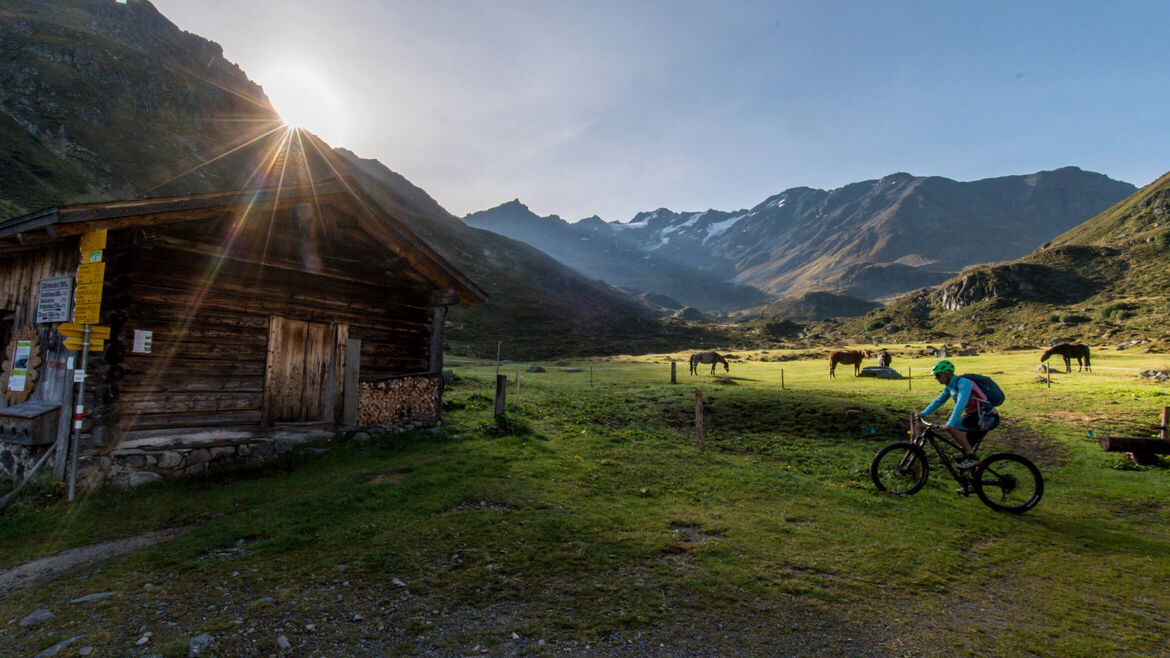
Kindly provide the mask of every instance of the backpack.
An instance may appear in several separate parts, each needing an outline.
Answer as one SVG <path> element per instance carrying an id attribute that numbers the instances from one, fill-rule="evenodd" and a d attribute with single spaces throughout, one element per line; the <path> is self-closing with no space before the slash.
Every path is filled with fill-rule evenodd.
<path id="1" fill-rule="evenodd" d="M 959 377 L 965 377 L 977 385 L 987 397 L 988 404 L 993 407 L 998 407 L 1005 401 L 1005 395 L 1001 388 L 989 377 L 983 375 L 973 374 L 964 374 Z"/>

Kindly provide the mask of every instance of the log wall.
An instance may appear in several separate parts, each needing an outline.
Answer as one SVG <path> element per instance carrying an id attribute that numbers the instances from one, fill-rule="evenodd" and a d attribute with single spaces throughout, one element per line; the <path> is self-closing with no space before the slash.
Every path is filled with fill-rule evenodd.
<path id="1" fill-rule="evenodd" d="M 293 240 L 277 236 L 266 240 L 261 232 L 241 230 L 232 238 L 223 237 L 223 228 L 190 223 L 157 228 L 148 234 L 137 228 L 110 232 L 107 288 L 116 281 L 124 293 L 118 307 L 103 308 L 103 318 L 114 325 L 114 335 L 98 367 L 108 375 L 94 398 L 108 411 L 94 419 L 120 440 L 207 430 L 257 429 L 262 425 L 265 400 L 265 378 L 271 316 L 348 328 L 348 337 L 362 340 L 361 370 L 362 378 L 427 371 L 429 365 L 430 311 L 426 304 L 431 286 L 406 269 L 388 277 L 384 269 L 364 270 L 370 264 L 385 265 L 385 249 L 349 230 L 344 245 L 337 241 L 325 247 L 320 239 Z M 135 330 L 153 331 L 152 353 L 138 355 L 131 350 Z M 236 240 L 226 258 L 217 240 Z M 266 245 L 257 256 L 249 241 Z"/>
<path id="2" fill-rule="evenodd" d="M 30 400 L 61 400 L 65 379 L 66 358 L 73 353 L 64 349 L 62 337 L 56 330 L 60 323 L 35 324 L 40 280 L 47 278 L 75 276 L 80 257 L 76 240 L 62 242 L 48 249 L 19 251 L 0 258 L 0 322 L 9 323 L 9 331 L 33 326 L 39 336 L 42 362 Z M 0 407 L 8 407 L 8 401 L 0 395 Z M 0 349 L 7 349 L 6 343 Z"/>

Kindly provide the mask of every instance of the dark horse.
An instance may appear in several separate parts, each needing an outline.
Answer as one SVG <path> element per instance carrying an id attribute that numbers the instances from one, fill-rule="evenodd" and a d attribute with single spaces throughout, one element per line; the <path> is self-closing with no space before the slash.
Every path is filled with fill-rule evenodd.
<path id="1" fill-rule="evenodd" d="M 830 362 L 829 373 L 831 378 L 835 378 L 835 369 L 838 364 L 854 365 L 855 373 L 856 377 L 860 370 L 862 360 L 871 356 L 870 350 L 856 350 L 854 351 L 835 351 L 831 353 L 829 358 Z"/>
<path id="2" fill-rule="evenodd" d="M 1078 373 L 1083 369 L 1091 373 L 1090 352 L 1088 345 L 1076 343 L 1064 343 L 1052 347 L 1044 351 L 1040 360 L 1042 363 L 1046 361 L 1055 354 L 1063 357 L 1066 367 L 1066 373 L 1071 372 L 1071 364 L 1070 359 L 1075 358 L 1078 362 Z"/>
<path id="3" fill-rule="evenodd" d="M 690 372 L 692 375 L 697 374 L 697 365 L 701 363 L 704 364 L 711 364 L 711 374 L 714 374 L 715 370 L 716 364 L 721 363 L 725 366 L 725 372 L 729 372 L 729 365 L 726 359 L 716 352 L 700 352 L 692 354 L 690 358 Z"/>

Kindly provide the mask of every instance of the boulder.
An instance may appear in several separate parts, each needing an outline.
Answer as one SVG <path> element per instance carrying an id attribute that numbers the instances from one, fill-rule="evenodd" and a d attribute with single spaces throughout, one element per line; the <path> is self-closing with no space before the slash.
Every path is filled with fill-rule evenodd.
<path id="1" fill-rule="evenodd" d="M 135 487 L 161 480 L 162 476 L 157 473 L 146 471 L 141 471 L 137 472 L 133 472 L 129 474 L 128 483 L 129 487 Z"/>
<path id="2" fill-rule="evenodd" d="M 24 627 L 42 624 L 51 620 L 56 616 L 49 609 L 42 608 L 34 611 L 23 618 L 19 623 L 20 627 Z"/>
<path id="3" fill-rule="evenodd" d="M 903 378 L 901 374 L 892 368 L 879 366 L 866 366 L 859 372 L 859 376 L 864 377 L 873 377 L 887 379 L 899 379 Z"/>
<path id="4" fill-rule="evenodd" d="M 524 372 L 531 373 L 542 373 L 547 371 L 544 368 L 538 365 L 533 364 L 528 367 Z"/>
<path id="5" fill-rule="evenodd" d="M 165 469 L 171 469 L 180 465 L 183 460 L 182 454 L 174 451 L 164 451 L 157 456 L 157 467 Z"/>

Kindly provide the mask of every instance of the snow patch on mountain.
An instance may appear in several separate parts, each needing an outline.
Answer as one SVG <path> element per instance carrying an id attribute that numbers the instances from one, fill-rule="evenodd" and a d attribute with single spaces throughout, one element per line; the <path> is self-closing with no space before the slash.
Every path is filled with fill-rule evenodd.
<path id="1" fill-rule="evenodd" d="M 713 223 L 707 227 L 707 235 L 703 240 L 704 244 L 713 237 L 717 237 L 725 232 L 742 219 L 748 215 L 741 214 L 720 222 Z"/>

